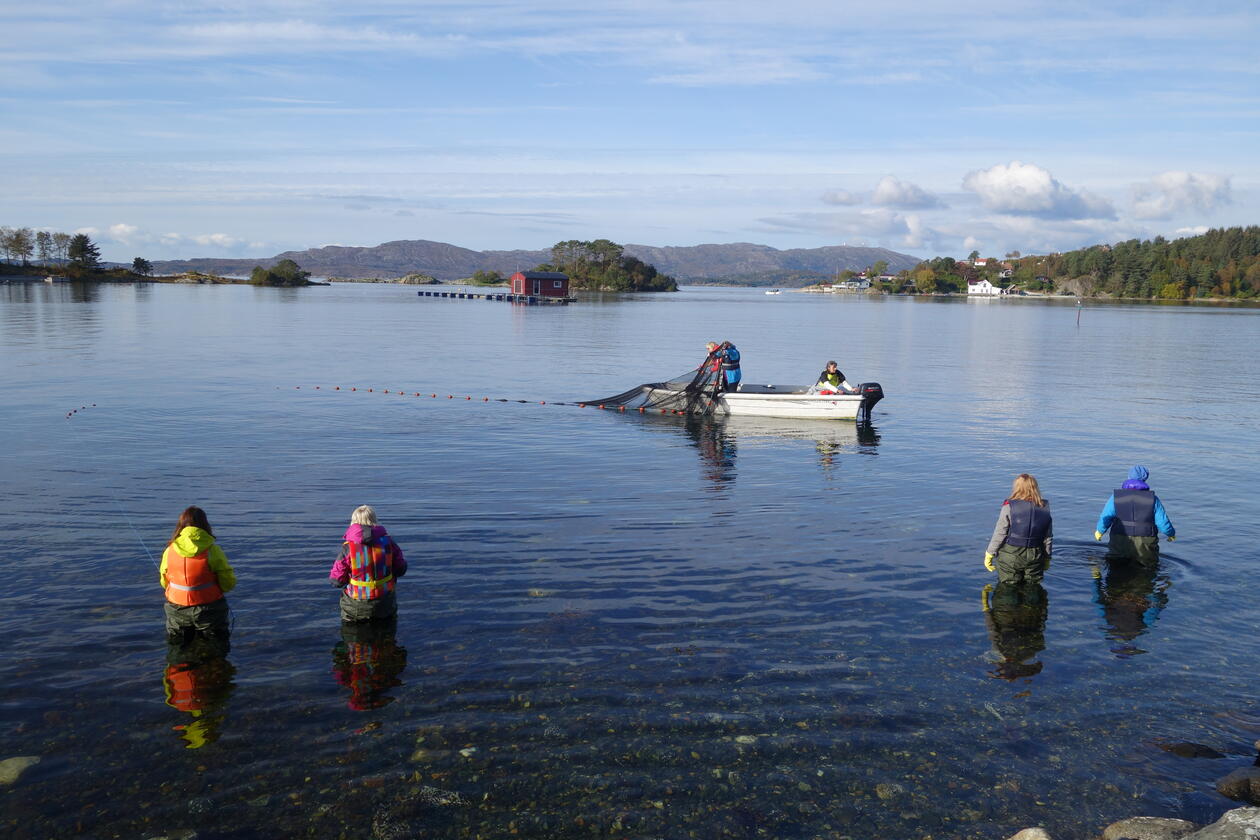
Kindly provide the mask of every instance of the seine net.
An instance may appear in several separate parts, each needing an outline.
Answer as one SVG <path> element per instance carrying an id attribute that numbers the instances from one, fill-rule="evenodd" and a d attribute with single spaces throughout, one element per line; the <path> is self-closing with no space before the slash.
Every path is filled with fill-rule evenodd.
<path id="1" fill-rule="evenodd" d="M 593 400 L 586 400 L 583 404 L 615 409 L 651 411 L 680 412 L 692 415 L 726 414 L 726 407 L 714 398 L 720 393 L 718 380 L 722 372 L 712 370 L 712 365 L 707 362 L 698 369 L 690 370 L 670 380 L 659 382 L 642 384 L 620 394 Z"/>

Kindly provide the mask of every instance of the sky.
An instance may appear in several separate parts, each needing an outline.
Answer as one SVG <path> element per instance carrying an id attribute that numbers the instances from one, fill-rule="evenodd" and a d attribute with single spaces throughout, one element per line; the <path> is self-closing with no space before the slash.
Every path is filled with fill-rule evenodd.
<path id="1" fill-rule="evenodd" d="M 152 2 L 60 0 L 41 4 L 0 0 L 0 224 L 90 234 L 108 260 L 268 256 L 289 249 L 425 238 L 475 249 L 541 249 L 570 238 L 662 246 L 751 241 L 783 249 L 845 244 L 880 246 L 921 257 L 1044 253 L 1133 238 L 1186 236 L 1214 227 L 1260 224 L 1260 4 L 1255 1 L 906 0 L 586 0 L 429 2 L 425 0 Z"/>

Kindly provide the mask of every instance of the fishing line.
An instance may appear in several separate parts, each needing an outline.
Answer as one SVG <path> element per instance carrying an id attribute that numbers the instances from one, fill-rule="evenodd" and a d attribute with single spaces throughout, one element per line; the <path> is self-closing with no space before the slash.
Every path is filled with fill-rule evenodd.
<path id="1" fill-rule="evenodd" d="M 125 520 L 154 567 L 160 569 L 160 565 L 148 547 L 133 521 L 123 508 L 120 500 L 110 484 L 106 483 L 106 487 L 120 516 Z M 75 414 L 90 408 L 96 408 L 96 403 L 85 405 L 67 412 L 66 419 L 71 422 Z M 82 448 L 86 449 L 86 442 L 76 425 L 72 422 L 71 427 L 80 443 Z"/>

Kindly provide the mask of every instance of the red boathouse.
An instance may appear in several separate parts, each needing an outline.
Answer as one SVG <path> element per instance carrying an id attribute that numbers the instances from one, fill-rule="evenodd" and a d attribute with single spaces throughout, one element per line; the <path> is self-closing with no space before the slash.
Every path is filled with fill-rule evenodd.
<path id="1" fill-rule="evenodd" d="M 526 295 L 565 298 L 569 297 L 569 279 L 566 274 L 559 272 L 533 271 L 516 272 L 509 278 L 510 282 L 511 293 L 515 295 Z"/>

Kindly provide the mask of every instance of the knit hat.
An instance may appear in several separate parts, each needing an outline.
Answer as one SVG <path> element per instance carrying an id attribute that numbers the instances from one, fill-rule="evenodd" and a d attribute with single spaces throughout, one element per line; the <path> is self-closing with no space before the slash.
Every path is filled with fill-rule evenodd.
<path id="1" fill-rule="evenodd" d="M 1149 472 L 1144 466 L 1136 465 L 1131 468 L 1128 474 L 1128 480 L 1135 480 L 1144 481 L 1149 477 Z"/>

